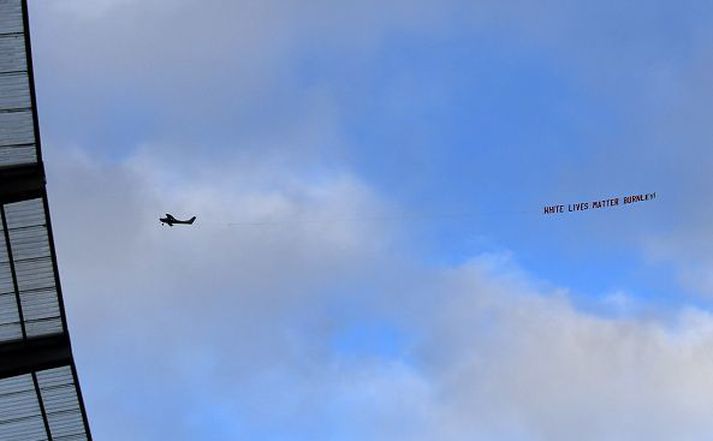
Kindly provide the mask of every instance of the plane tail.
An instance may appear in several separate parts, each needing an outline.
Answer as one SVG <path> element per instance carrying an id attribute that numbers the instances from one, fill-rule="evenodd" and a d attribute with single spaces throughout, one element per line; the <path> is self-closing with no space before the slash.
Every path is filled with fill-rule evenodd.
<path id="1" fill-rule="evenodd" d="M 189 219 L 188 224 L 193 224 L 195 222 L 196 218 L 196 216 L 193 216 L 193 217 Z"/>

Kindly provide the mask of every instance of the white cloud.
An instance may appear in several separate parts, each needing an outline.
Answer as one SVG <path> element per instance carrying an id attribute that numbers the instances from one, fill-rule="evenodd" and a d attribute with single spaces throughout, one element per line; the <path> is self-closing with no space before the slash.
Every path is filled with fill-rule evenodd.
<path id="1" fill-rule="evenodd" d="M 437 440 L 703 439 L 713 431 L 713 383 L 708 378 L 713 365 L 713 316 L 697 310 L 683 310 L 670 322 L 628 318 L 601 318 L 573 308 L 566 290 L 552 289 L 518 269 L 508 255 L 483 256 L 463 266 L 447 269 L 421 267 L 393 249 L 397 235 L 374 222 L 296 223 L 302 216 L 358 218 L 361 213 L 383 210 L 383 204 L 358 178 L 336 172 L 327 180 L 285 169 L 264 173 L 261 161 L 214 168 L 221 172 L 213 176 L 190 173 L 177 179 L 165 170 L 151 147 L 142 154 L 121 164 L 105 165 L 79 153 L 50 158 L 50 191 L 63 280 L 76 351 L 95 435 L 107 439 L 196 439 L 210 429 L 213 440 L 240 437 L 310 439 Z M 330 347 L 345 313 L 364 321 L 378 316 L 409 335 L 410 341 L 391 356 L 345 357 Z M 199 216 L 197 228 L 160 227 L 156 218 L 166 206 Z M 279 225 L 231 228 L 224 221 L 234 218 L 249 220 L 280 219 Z"/>
<path id="2" fill-rule="evenodd" d="M 136 394 L 142 391 L 148 399 L 173 401 L 177 396 L 200 403 L 208 399 L 202 392 L 233 398 L 239 385 L 256 386 L 263 376 L 312 374 L 311 360 L 323 352 L 324 339 L 309 336 L 328 324 L 323 316 L 332 300 L 349 294 L 345 289 L 358 274 L 355 262 L 378 264 L 380 252 L 388 246 L 387 238 L 370 223 L 333 221 L 381 211 L 379 201 L 357 179 L 336 171 L 331 176 L 300 174 L 257 161 L 213 168 L 223 174 L 185 172 L 180 176 L 165 172 L 160 157 L 149 152 L 120 164 L 101 164 L 82 154 L 67 152 L 50 159 L 50 195 L 67 303 L 79 359 L 84 363 L 88 383 L 98 386 L 88 400 L 98 414 L 126 415 L 118 420 L 135 421 L 133 431 L 139 425 L 143 406 L 136 407 Z M 178 215 L 198 215 L 194 228 L 161 227 L 157 217 L 168 211 Z M 127 433 L 97 417 L 97 433 L 113 433 L 114 439 L 149 439 L 153 432 Z M 243 409 L 248 415 L 268 410 L 259 403 L 261 391 L 255 389 L 244 405 L 258 409 Z M 191 405 L 173 410 L 182 414 L 197 409 Z M 231 381 L 222 391 L 215 378 Z M 228 226 L 229 222 L 269 224 Z M 116 393 L 119 382 L 128 393 Z M 189 435 L 176 435 L 175 439 L 191 439 Z M 177 432 L 191 429 L 177 425 Z"/>
<path id="3" fill-rule="evenodd" d="M 712 415 L 710 394 L 713 382 L 707 380 L 706 372 L 712 368 L 713 316 L 697 311 L 683 311 L 672 324 L 636 319 L 605 319 L 577 311 L 564 296 L 534 291 L 488 275 L 476 266 L 459 269 L 460 289 L 445 305 L 433 338 L 440 343 L 439 350 L 448 357 L 439 356 L 435 377 L 445 404 L 446 420 L 441 424 L 453 430 L 453 439 L 468 439 L 468 433 L 483 433 L 483 439 L 565 440 L 570 439 L 704 439 L 713 429 L 709 422 Z"/>

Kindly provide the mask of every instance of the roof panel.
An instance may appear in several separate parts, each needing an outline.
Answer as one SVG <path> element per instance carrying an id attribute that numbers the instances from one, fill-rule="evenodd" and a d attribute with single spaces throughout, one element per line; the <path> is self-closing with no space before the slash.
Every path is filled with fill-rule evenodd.
<path id="1" fill-rule="evenodd" d="M 13 283 L 11 271 L 9 262 L 0 262 L 0 293 L 7 293 L 14 292 L 14 288 Z"/>
<path id="2" fill-rule="evenodd" d="M 17 35 L 0 35 L 0 73 L 15 72 L 23 72 L 27 70 L 27 64 L 25 42 L 24 37 L 21 33 Z"/>
<path id="3" fill-rule="evenodd" d="M 34 129 L 34 121 L 31 106 L 30 83 L 27 71 L 27 57 L 24 33 L 11 33 L 22 31 L 22 14 L 19 0 L 0 0 L 0 166 L 8 166 L 37 163 L 37 156 Z"/>
<path id="4" fill-rule="evenodd" d="M 70 367 L 64 367 L 55 369 L 38 372 L 37 376 L 53 439 L 64 438 L 80 440 L 87 439 L 80 407 L 76 391 L 76 385 Z"/>
<path id="5" fill-rule="evenodd" d="M 34 337 L 62 333 L 63 331 L 63 325 L 58 305 L 56 299 L 56 294 L 47 297 L 43 299 L 34 295 L 22 294 L 21 299 L 25 323 L 26 333 L 29 338 Z"/>
<path id="6" fill-rule="evenodd" d="M 27 260 L 15 261 L 15 265 L 18 285 L 20 292 L 45 289 L 54 287 L 54 273 L 51 258 L 48 256 L 42 258 Z"/>
<path id="7" fill-rule="evenodd" d="M 0 341 L 17 339 L 22 337 L 19 321 L 19 315 L 17 307 L 17 302 L 14 293 L 9 294 L 4 294 L 0 295 Z"/>
<path id="8" fill-rule="evenodd" d="M 2 421 L 18 420 L 23 419 L 40 413 L 39 406 L 34 387 L 31 375 L 28 374 L 5 380 L 0 380 L 0 396 L 4 398 L 0 403 L 0 425 Z"/>
<path id="9" fill-rule="evenodd" d="M 41 412 L 39 401 L 31 374 L 0 380 L 0 441 L 32 441 L 47 440 L 46 431 Z"/>
<path id="10" fill-rule="evenodd" d="M 34 226 L 32 227 L 21 227 L 18 229 L 9 228 L 10 238 L 10 242 L 12 247 L 13 257 L 16 261 L 22 261 L 46 257 L 50 256 L 49 240 L 47 230 L 45 226 Z"/>
<path id="11" fill-rule="evenodd" d="M 22 330 L 18 320 L 17 322 L 7 323 L 0 323 L 0 342 L 18 340 L 22 338 Z"/>
<path id="12" fill-rule="evenodd" d="M 55 317 L 32 319 L 25 319 L 26 331 L 28 337 L 35 337 L 60 333 L 63 333 L 63 324 L 60 316 L 55 316 Z"/>
<path id="13" fill-rule="evenodd" d="M 26 72 L 0 74 L 0 110 L 23 108 L 29 108 L 31 104 L 28 76 Z"/>
<path id="14" fill-rule="evenodd" d="M 0 324 L 5 323 L 12 323 L 18 321 L 18 315 L 16 305 L 16 299 L 14 293 L 10 293 L 6 294 L 0 294 Z"/>
<path id="15" fill-rule="evenodd" d="M 46 223 L 45 207 L 41 197 L 5 205 L 4 209 L 10 243 L 10 249 L 19 291 L 19 295 L 27 336 L 32 337 L 64 332 L 57 291 L 54 267 Z M 9 276 L 10 290 L 14 290 L 12 283 L 12 273 Z"/>
<path id="16" fill-rule="evenodd" d="M 61 302 L 61 296 L 48 218 L 43 166 L 38 163 L 39 134 L 37 130 L 29 41 L 26 26 L 26 0 L 0 0 L 0 162 L 3 200 L 9 203 L 0 204 L 0 351 L 0 365 L 2 376 L 14 376 L 0 380 L 0 441 L 78 441 L 91 439 L 74 367 Z M 37 367 L 63 366 L 56 369 L 37 371 Z"/>
<path id="17" fill-rule="evenodd" d="M 7 256 L 7 251 L 6 240 L 0 240 L 0 293 L 12 292 L 14 290 L 8 255 Z M 0 223 L 0 235 L 4 239 L 4 231 Z"/>
<path id="18" fill-rule="evenodd" d="M 9 204 L 6 205 L 6 213 L 9 230 L 41 225 L 46 225 L 46 216 L 42 198 L 34 198 Z"/>
<path id="19" fill-rule="evenodd" d="M 11 270 L 4 237 L 4 230 L 0 226 L 0 234 L 3 238 L 0 242 L 0 342 L 7 341 L 17 340 L 22 338 L 22 329 L 20 324 L 19 315 Z"/>
<path id="20" fill-rule="evenodd" d="M 37 161 L 36 149 L 34 144 L 27 144 L 23 145 L 0 146 L 0 166 L 7 166 L 29 164 L 36 163 Z"/>
<path id="21" fill-rule="evenodd" d="M 23 27 L 22 6 L 20 0 L 0 0 L 0 34 L 16 32 L 23 32 Z"/>
<path id="22" fill-rule="evenodd" d="M 77 393 L 77 387 L 70 365 L 59 368 L 44 370 L 0 380 L 0 441 L 39 441 L 48 439 L 47 430 L 49 429 L 53 440 L 87 440 L 82 413 Z M 44 426 L 43 409 L 47 419 L 48 427 Z M 36 376 L 37 388 L 33 376 Z"/>
<path id="23" fill-rule="evenodd" d="M 29 292 L 25 292 L 20 294 L 21 304 L 25 320 L 28 321 L 53 318 L 60 318 L 60 311 L 57 299 L 57 292 L 53 289 L 48 289 Z"/>
<path id="24" fill-rule="evenodd" d="M 2 435 L 1 441 L 46 441 L 47 439 L 42 418 L 41 416 L 34 416 L 26 420 L 8 422 L 4 424 L 0 424 L 0 431 Z"/>
<path id="25" fill-rule="evenodd" d="M 22 338 L 22 324 L 19 323 L 20 311 L 24 320 L 25 334 L 29 337 L 34 337 L 62 333 L 64 328 L 56 285 L 56 280 L 45 216 L 45 208 L 41 197 L 3 205 L 8 236 L 10 241 L 8 246 L 5 239 L 0 241 L 0 293 L 13 293 L 3 299 L 2 305 L 7 308 L 0 316 L 0 341 Z M 17 309 L 17 297 L 19 297 L 21 310 Z M 9 262 L 8 250 L 12 253 L 12 262 Z M 17 284 L 18 293 L 15 294 L 15 280 Z M 16 273 L 13 281 L 12 268 Z"/>
<path id="26" fill-rule="evenodd" d="M 29 110 L 18 112 L 10 112 L 0 113 L 0 146 L 20 144 L 34 143 L 34 130 L 32 112 Z"/>

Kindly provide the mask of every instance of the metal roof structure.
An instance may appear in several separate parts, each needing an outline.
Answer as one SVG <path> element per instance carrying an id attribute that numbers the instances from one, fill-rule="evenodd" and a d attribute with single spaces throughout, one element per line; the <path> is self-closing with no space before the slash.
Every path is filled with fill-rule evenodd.
<path id="1" fill-rule="evenodd" d="M 0 441 L 75 441 L 92 439 L 78 381 L 64 310 L 46 192 L 35 94 L 28 20 L 27 0 L 0 0 L 0 400 Z"/>

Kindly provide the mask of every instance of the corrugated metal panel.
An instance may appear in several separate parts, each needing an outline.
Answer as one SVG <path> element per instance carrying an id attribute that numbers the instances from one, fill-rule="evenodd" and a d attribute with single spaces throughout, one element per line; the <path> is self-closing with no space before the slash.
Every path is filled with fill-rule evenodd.
<path id="1" fill-rule="evenodd" d="M 62 332 L 62 325 L 60 312 L 56 290 L 52 289 L 46 289 L 29 292 L 21 292 L 20 299 L 26 325 L 26 332 L 29 337 Z"/>
<path id="2" fill-rule="evenodd" d="M 22 338 L 22 325 L 24 324 L 27 337 L 34 337 L 62 333 L 63 327 L 47 228 L 43 200 L 38 198 L 4 205 L 4 209 L 10 243 L 8 248 L 3 229 L 0 244 L 0 316 L 0 342 Z M 20 311 L 17 307 L 17 298 L 19 294 L 21 309 L 24 323 L 20 323 Z M 18 293 L 15 293 L 12 272 L 14 266 Z M 12 252 L 12 262 L 9 261 L 8 249 Z"/>
<path id="3" fill-rule="evenodd" d="M 18 340 L 22 338 L 22 333 L 15 295 L 14 294 L 4 294 L 0 295 L 0 342 Z"/>
<path id="4" fill-rule="evenodd" d="M 0 113 L 0 146 L 23 144 L 34 143 L 34 131 L 33 120 L 31 111 L 23 111 L 25 112 Z"/>
<path id="5" fill-rule="evenodd" d="M 7 166 L 29 164 L 37 162 L 37 157 L 35 145 L 31 144 L 29 145 L 20 145 L 0 147 L 0 166 Z"/>
<path id="6" fill-rule="evenodd" d="M 40 441 L 49 439 L 42 411 L 44 407 L 47 423 L 52 439 L 65 441 L 70 440 L 82 441 L 88 439 L 83 422 L 82 413 L 77 394 L 77 389 L 70 365 L 58 368 L 35 372 L 37 388 L 32 373 L 0 380 L 0 441 Z"/>
<path id="7" fill-rule="evenodd" d="M 15 263 L 18 285 L 20 292 L 40 290 L 46 289 L 54 287 L 54 274 L 52 266 L 51 258 L 48 256 L 40 259 L 34 259 L 23 261 L 16 261 Z"/>
<path id="8" fill-rule="evenodd" d="M 0 75 L 0 110 L 22 108 L 29 108 L 31 104 L 29 85 L 27 72 L 16 73 Z"/>
<path id="9" fill-rule="evenodd" d="M 58 296 L 55 283 L 55 274 L 52 260 L 43 201 L 39 198 L 8 204 L 4 207 L 13 262 L 15 270 L 21 305 L 27 336 L 32 337 L 63 332 L 63 328 Z"/>
<path id="10" fill-rule="evenodd" d="M 20 34 L 21 35 L 10 35 L 0 36 L 0 73 L 23 71 L 27 70 L 26 53 L 24 36 Z"/>
<path id="11" fill-rule="evenodd" d="M 9 204 L 5 206 L 8 225 L 9 230 L 40 226 L 44 228 L 46 225 L 46 217 L 43 202 L 41 198 L 35 198 L 27 200 Z"/>
<path id="12" fill-rule="evenodd" d="M 45 407 L 52 436 L 54 439 L 71 440 L 83 440 L 87 439 L 76 389 L 71 369 L 67 367 L 38 372 L 37 376 L 43 402 Z"/>
<path id="13" fill-rule="evenodd" d="M 34 125 L 32 113 L 30 110 L 22 112 L 4 113 L 0 113 L 0 166 L 7 166 L 34 163 L 37 161 L 37 155 L 36 148 L 34 144 Z"/>
<path id="14" fill-rule="evenodd" d="M 0 243 L 0 342 L 5 341 L 17 340 L 22 338 L 22 331 L 20 323 L 16 297 L 5 240 L 4 231 L 0 226 L 0 233 L 2 233 Z"/>
<path id="15" fill-rule="evenodd" d="M 0 441 L 38 441 L 47 439 L 45 427 L 40 408 L 39 401 L 31 374 L 0 380 Z"/>
<path id="16" fill-rule="evenodd" d="M 21 0 L 0 0 L 0 34 L 16 32 L 23 32 L 23 21 Z"/>
<path id="17" fill-rule="evenodd" d="M 0 0 L 0 166 L 8 166 L 30 164 L 37 162 L 37 155 L 34 136 L 34 121 L 31 106 L 29 78 L 27 72 L 27 57 L 21 4 L 21 0 Z M 7 113 L 3 110 L 27 109 L 24 111 Z"/>

